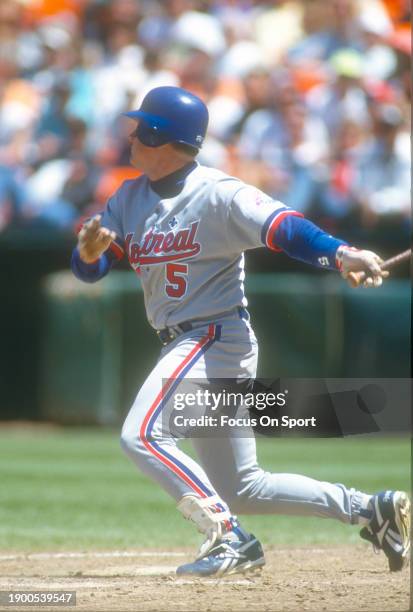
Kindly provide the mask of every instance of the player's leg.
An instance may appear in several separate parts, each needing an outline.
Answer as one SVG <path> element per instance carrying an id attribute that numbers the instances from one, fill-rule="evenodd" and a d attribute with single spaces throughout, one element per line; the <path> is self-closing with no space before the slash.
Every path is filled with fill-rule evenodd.
<path id="1" fill-rule="evenodd" d="M 272 474 L 263 470 L 258 466 L 254 433 L 252 429 L 246 426 L 241 429 L 239 427 L 227 428 L 225 438 L 221 433 L 220 437 L 196 437 L 192 441 L 201 463 L 216 489 L 228 502 L 235 512 L 254 514 L 276 513 L 321 516 L 338 519 L 344 522 L 355 522 L 357 514 L 364 500 L 363 494 L 340 485 L 322 482 L 303 476 L 291 474 Z M 249 322 L 239 318 L 224 321 L 222 327 L 221 342 L 213 346 L 205 357 L 205 371 L 209 379 L 246 379 L 255 377 L 258 352 L 256 339 Z M 249 412 L 244 405 L 237 409 L 237 418 L 248 418 Z"/>
<path id="2" fill-rule="evenodd" d="M 257 462 L 255 437 L 252 430 L 243 429 L 242 436 L 240 430 L 234 428 L 226 438 L 195 438 L 192 442 L 201 463 L 215 488 L 231 507 L 235 513 L 250 514 L 279 514 L 305 516 L 314 516 L 337 519 L 346 523 L 357 523 L 360 508 L 368 503 L 369 497 L 358 491 L 348 488 L 343 485 L 320 481 L 302 475 L 286 473 L 271 473 L 263 470 Z"/>
<path id="3" fill-rule="evenodd" d="M 226 439 L 220 438 L 197 438 L 192 440 L 201 464 L 208 475 L 214 487 L 230 506 L 233 512 L 241 514 L 276 514 L 333 518 L 346 523 L 358 524 L 360 520 L 360 510 L 367 507 L 371 497 L 357 490 L 348 488 L 344 485 L 320 481 L 299 474 L 279 473 L 271 473 L 263 470 L 257 463 L 255 439 L 251 433 L 251 437 L 238 437 L 234 435 Z"/>
<path id="4" fill-rule="evenodd" d="M 386 554 L 391 572 L 400 570 L 407 564 L 410 545 L 409 529 L 410 523 L 410 502 L 405 492 L 395 491 L 387 491 L 372 495 L 338 484 L 320 481 L 297 474 L 272 473 L 262 470 L 257 464 L 255 439 L 252 430 L 249 437 L 239 437 L 239 432 L 235 431 L 227 438 L 197 438 L 192 440 L 201 463 L 216 490 L 230 506 L 234 513 L 245 514 L 278 514 L 334 518 L 346 523 L 362 526 L 360 535 Z"/>
<path id="5" fill-rule="evenodd" d="M 168 419 L 165 415 L 168 409 L 169 395 L 177 389 L 182 375 L 187 374 L 203 356 L 203 352 L 208 349 L 207 343 L 213 343 L 214 339 L 206 336 L 179 344 L 162 356 L 139 391 L 122 428 L 121 439 L 121 446 L 139 468 L 143 472 L 156 481 L 173 497 L 178 501 L 185 495 L 194 494 L 203 497 L 216 494 L 207 476 L 200 466 L 177 446 L 177 440 L 170 434 Z"/>
<path id="6" fill-rule="evenodd" d="M 370 495 L 346 486 L 317 480 L 299 474 L 269 473 L 260 468 L 257 462 L 255 437 L 252 429 L 244 428 L 242 432 L 237 428 L 228 430 L 228 437 L 197 437 L 192 440 L 201 464 L 218 494 L 227 502 L 233 512 L 243 514 L 281 514 L 333 518 L 349 524 L 357 524 L 363 527 L 360 535 L 384 550 L 389 560 L 390 569 L 400 569 L 406 564 L 409 547 L 409 514 L 410 504 L 406 494 L 397 491 Z M 245 330 L 239 321 L 238 326 L 234 323 L 230 332 L 232 345 L 231 360 L 245 349 Z M 224 368 L 225 356 L 221 346 L 211 351 L 209 357 L 212 362 L 220 362 L 222 371 L 231 372 L 230 368 Z M 248 412 L 246 408 L 236 413 L 238 417 L 248 417 Z M 224 325 L 224 340 L 226 330 Z M 213 355 L 219 350 L 219 355 Z"/>
<path id="7" fill-rule="evenodd" d="M 207 575 L 215 575 L 244 570 L 265 564 L 261 544 L 252 536 L 244 531 L 223 500 L 218 496 L 203 469 L 177 446 L 177 441 L 170 432 L 168 413 L 169 404 L 185 376 L 205 377 L 204 358 L 218 339 L 218 328 L 212 325 L 200 330 L 196 337 L 183 338 L 164 354 L 141 388 L 123 426 L 120 444 L 140 470 L 156 481 L 173 497 L 178 501 L 178 508 L 185 517 L 193 521 L 201 532 L 205 534 L 206 540 L 199 553 L 199 561 L 184 567 L 182 573 L 193 573 Z"/>

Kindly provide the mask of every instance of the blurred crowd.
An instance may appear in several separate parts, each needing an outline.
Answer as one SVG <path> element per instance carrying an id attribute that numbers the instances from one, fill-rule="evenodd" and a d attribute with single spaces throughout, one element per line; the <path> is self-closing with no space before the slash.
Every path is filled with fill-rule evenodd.
<path id="1" fill-rule="evenodd" d="M 147 90 L 160 85 L 181 85 L 205 99 L 210 112 L 210 132 L 198 160 L 239 177 L 307 215 L 330 231 L 356 241 L 373 232 L 400 242 L 409 235 L 410 209 L 410 3 L 406 0 L 209 0 L 9 0 L 0 2 L 0 234 L 13 227 L 71 232 L 78 219 L 100 209 L 123 179 L 137 175 L 128 164 L 128 134 L 133 126 L 121 113 L 138 107 Z"/>

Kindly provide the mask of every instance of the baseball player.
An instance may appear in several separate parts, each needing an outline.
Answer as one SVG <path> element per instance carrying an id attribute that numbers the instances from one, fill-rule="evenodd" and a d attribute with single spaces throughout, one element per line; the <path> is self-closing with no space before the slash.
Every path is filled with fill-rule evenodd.
<path id="1" fill-rule="evenodd" d="M 410 500 L 405 492 L 388 490 L 371 495 L 339 484 L 323 483 L 301 475 L 265 473 L 257 464 L 255 436 L 242 437 L 228 433 L 228 437 L 193 439 L 199 464 L 182 451 L 161 415 L 183 380 L 229 379 L 246 381 L 256 376 L 258 346 L 250 321 L 244 291 L 244 250 L 265 246 L 312 265 L 339 271 L 344 278 L 352 271 L 367 271 L 366 286 L 379 287 L 386 274 L 380 267 L 381 259 L 373 252 L 355 249 L 319 229 L 299 213 L 266 195 L 260 190 L 222 172 L 198 164 L 195 160 L 205 136 L 209 116 L 205 104 L 190 92 L 174 87 L 158 87 L 148 92 L 139 110 L 125 114 L 137 122 L 130 136 L 131 164 L 144 172 L 138 179 L 125 181 L 108 202 L 104 212 L 88 221 L 82 228 L 72 258 L 73 273 L 85 282 L 95 282 L 107 274 L 116 261 L 126 256 L 141 280 L 148 321 L 157 333 L 163 346 L 158 362 L 139 391 L 124 424 L 120 444 L 139 469 L 161 485 L 177 501 L 177 508 L 206 538 L 194 562 L 178 567 L 178 575 L 220 576 L 263 566 L 265 562 L 261 545 L 255 536 L 243 530 L 236 514 L 291 514 L 332 518 L 361 527 L 360 535 L 386 554 L 391 571 L 401 570 L 408 561 Z"/>

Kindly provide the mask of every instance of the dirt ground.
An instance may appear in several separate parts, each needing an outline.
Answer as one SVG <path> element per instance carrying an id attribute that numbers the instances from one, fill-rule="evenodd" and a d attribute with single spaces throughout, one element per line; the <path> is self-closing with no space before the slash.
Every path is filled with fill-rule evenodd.
<path id="1" fill-rule="evenodd" d="M 76 590 L 77 601 L 76 608 L 64 608 L 68 610 L 107 611 L 183 611 L 216 612 L 300 610 L 325 611 L 378 611 L 409 610 L 409 569 L 390 575 L 384 557 L 361 545 L 357 547 L 271 549 L 266 552 L 267 563 L 263 571 L 256 575 L 235 575 L 222 579 L 184 579 L 175 577 L 174 571 L 176 566 L 191 559 L 191 552 L 146 552 L 140 551 L 16 554 L 0 554 L 0 591 L 15 590 Z M 28 606 L 6 606 L 0 610 L 27 610 Z M 55 610 L 59 608 L 30 606 L 30 609 Z"/>

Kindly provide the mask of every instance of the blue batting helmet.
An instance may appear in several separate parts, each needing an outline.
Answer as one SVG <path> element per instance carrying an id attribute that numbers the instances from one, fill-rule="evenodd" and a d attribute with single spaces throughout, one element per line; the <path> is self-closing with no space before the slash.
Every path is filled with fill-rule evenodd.
<path id="1" fill-rule="evenodd" d="M 203 101 L 193 94 L 181 88 L 170 86 L 161 86 L 153 89 L 147 94 L 138 110 L 125 113 L 126 116 L 139 121 L 136 133 L 138 138 L 145 146 L 156 147 L 169 143 L 179 143 L 187 145 L 197 150 L 201 148 L 207 128 L 209 115 L 207 108 Z"/>

